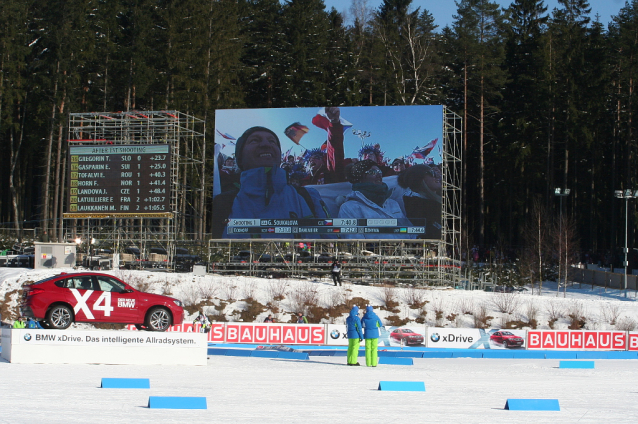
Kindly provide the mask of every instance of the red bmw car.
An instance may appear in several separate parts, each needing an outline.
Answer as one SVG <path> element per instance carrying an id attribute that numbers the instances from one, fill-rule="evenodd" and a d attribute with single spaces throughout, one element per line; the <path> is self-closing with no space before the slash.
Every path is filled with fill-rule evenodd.
<path id="1" fill-rule="evenodd" d="M 423 334 L 416 333 L 409 329 L 405 328 L 398 328 L 390 333 L 390 337 L 395 340 L 395 342 L 399 343 L 403 342 L 404 345 L 416 345 L 423 344 L 424 340 Z"/>
<path id="2" fill-rule="evenodd" d="M 138 291 L 119 279 L 109 275 L 94 273 L 83 273 L 71 274 L 63 273 L 56 276 L 44 279 L 32 284 L 23 286 L 23 299 L 20 307 L 21 315 L 39 320 L 44 328 L 66 329 L 74 322 L 101 323 L 116 323 L 135 324 L 137 328 L 152 331 L 164 331 L 172 325 L 182 323 L 184 315 L 182 302 L 170 297 L 142 292 Z"/>
<path id="3" fill-rule="evenodd" d="M 497 331 L 490 336 L 490 340 L 495 343 L 502 344 L 504 348 L 519 347 L 523 346 L 524 342 L 523 338 L 512 333 L 508 331 Z"/>

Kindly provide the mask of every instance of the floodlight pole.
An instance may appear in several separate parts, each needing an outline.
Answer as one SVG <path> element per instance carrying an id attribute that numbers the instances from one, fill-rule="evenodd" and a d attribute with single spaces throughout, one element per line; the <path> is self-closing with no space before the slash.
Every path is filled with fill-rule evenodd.
<path id="1" fill-rule="evenodd" d="M 628 189 L 626 190 L 615 190 L 615 197 L 619 198 L 624 199 L 626 204 L 625 213 L 625 236 L 624 259 L 624 297 L 627 297 L 627 291 L 628 257 L 628 200 L 638 197 L 638 190 L 634 192 Z"/>
<path id="2" fill-rule="evenodd" d="M 561 254 L 562 248 L 562 221 L 563 201 L 563 197 L 570 195 L 570 189 L 555 188 L 555 195 L 559 197 L 560 201 L 559 224 L 559 255 Z M 560 275 L 560 255 L 559 257 L 559 277 Z M 560 281 L 558 281 L 558 290 L 560 290 Z M 567 279 L 565 275 L 565 284 Z"/>

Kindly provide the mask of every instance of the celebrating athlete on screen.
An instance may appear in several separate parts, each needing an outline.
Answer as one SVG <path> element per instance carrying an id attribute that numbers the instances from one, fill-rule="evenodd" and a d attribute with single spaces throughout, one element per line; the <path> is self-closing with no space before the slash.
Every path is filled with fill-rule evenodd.
<path id="1" fill-rule="evenodd" d="M 286 171 L 280 167 L 281 159 L 281 145 L 278 136 L 268 128 L 258 126 L 247 129 L 237 141 L 235 151 L 236 165 L 241 170 L 240 179 L 240 187 L 220 194 L 214 198 L 213 209 L 215 214 L 213 238 L 230 238 L 259 237 L 259 234 L 228 234 L 226 226 L 228 219 L 249 219 L 253 218 L 266 219 L 281 219 L 328 218 L 327 208 L 316 190 L 293 186 L 288 184 Z M 290 238 L 291 234 L 268 234 L 268 238 L 279 237 Z"/>

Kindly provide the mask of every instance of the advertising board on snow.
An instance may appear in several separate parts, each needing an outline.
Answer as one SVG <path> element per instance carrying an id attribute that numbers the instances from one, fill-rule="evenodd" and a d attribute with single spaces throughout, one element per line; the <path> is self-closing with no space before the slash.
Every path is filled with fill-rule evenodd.
<path id="1" fill-rule="evenodd" d="M 627 350 L 632 351 L 638 351 L 638 332 L 630 332 L 629 331 L 628 336 Z"/>
<path id="2" fill-rule="evenodd" d="M 326 344 L 336 346 L 348 346 L 347 329 L 346 325 L 332 324 L 327 324 L 327 339 Z"/>
<path id="3" fill-rule="evenodd" d="M 320 324 L 282 324 L 260 323 L 222 323 L 214 322 L 206 332 L 207 342 L 218 343 L 274 344 L 327 344 L 326 325 Z M 201 324 L 184 323 L 180 325 L 171 326 L 167 331 L 185 333 L 201 333 Z M 128 330 L 135 330 L 135 326 L 129 325 Z"/>
<path id="4" fill-rule="evenodd" d="M 379 335 L 378 344 L 379 348 L 392 346 L 393 347 L 403 346 L 404 347 L 425 347 L 426 326 L 384 326 L 379 329 Z M 347 346 L 348 342 L 346 325 L 327 324 L 327 344 L 332 345 Z M 360 345 L 364 345 L 363 341 Z"/>
<path id="5" fill-rule="evenodd" d="M 125 332 L 113 330 L 74 330 L 60 331 L 45 329 L 10 329 L 5 333 L 3 328 L 2 357 L 12 363 L 76 363 L 130 364 L 187 365 L 206 365 L 207 343 L 205 334 L 197 333 Z"/>
<path id="6" fill-rule="evenodd" d="M 620 331 L 589 331 L 577 330 L 573 331 L 565 330 L 529 330 L 527 336 L 527 349 L 546 349 L 569 350 L 626 350 L 627 346 L 627 333 Z"/>
<path id="7" fill-rule="evenodd" d="M 158 348 L 167 347 L 198 347 L 205 346 L 205 342 L 199 334 L 177 333 L 173 334 L 167 333 L 141 332 L 135 335 L 102 331 L 81 331 L 69 330 L 62 332 L 53 332 L 49 330 L 31 329 L 14 330 L 19 331 L 20 335 L 14 339 L 14 343 L 20 344 L 43 345 L 80 346 L 149 346 Z"/>
<path id="8" fill-rule="evenodd" d="M 279 344 L 324 344 L 326 340 L 325 333 L 325 325 L 299 324 L 256 324 L 226 323 L 226 343 L 256 343 Z"/>
<path id="9" fill-rule="evenodd" d="M 387 326 L 380 329 L 379 346 L 389 346 L 396 347 L 394 346 L 413 347 L 425 347 L 426 326 Z"/>
<path id="10" fill-rule="evenodd" d="M 462 328 L 428 328 L 427 337 L 427 347 L 446 348 L 481 349 L 525 349 L 525 330 L 480 329 Z"/>

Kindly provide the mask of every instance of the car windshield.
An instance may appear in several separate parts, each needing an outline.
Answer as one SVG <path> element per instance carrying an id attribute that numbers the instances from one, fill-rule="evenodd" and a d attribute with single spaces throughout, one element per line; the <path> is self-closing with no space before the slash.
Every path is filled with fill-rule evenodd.
<path id="1" fill-rule="evenodd" d="M 510 332 L 505 331 L 501 333 L 503 334 L 501 335 L 511 336 L 515 335 L 514 334 Z"/>
<path id="2" fill-rule="evenodd" d="M 409 329 L 403 329 L 402 331 L 405 333 L 412 333 L 414 332 Z"/>

